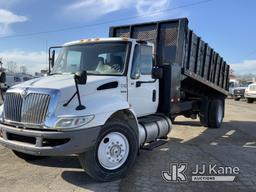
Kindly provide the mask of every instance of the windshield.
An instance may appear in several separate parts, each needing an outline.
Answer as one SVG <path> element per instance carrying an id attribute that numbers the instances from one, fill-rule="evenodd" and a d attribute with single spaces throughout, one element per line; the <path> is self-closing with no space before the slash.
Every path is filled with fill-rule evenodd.
<path id="1" fill-rule="evenodd" d="M 243 82 L 245 83 L 241 83 L 240 86 L 241 87 L 247 87 L 252 83 L 248 82 Z"/>
<path id="2" fill-rule="evenodd" d="M 53 74 L 58 73 L 73 73 L 86 70 L 88 74 L 99 75 L 121 75 L 124 73 L 130 47 L 130 42 L 105 42 L 103 43 L 89 43 L 77 45 L 66 46 L 62 48 L 59 54 L 52 71 Z"/>

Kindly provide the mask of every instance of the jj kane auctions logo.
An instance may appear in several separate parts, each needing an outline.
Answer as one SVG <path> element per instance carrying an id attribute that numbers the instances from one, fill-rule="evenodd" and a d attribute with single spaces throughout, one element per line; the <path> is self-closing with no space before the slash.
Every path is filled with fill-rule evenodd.
<path id="1" fill-rule="evenodd" d="M 218 166 L 215 164 L 211 165 L 210 163 L 209 165 L 203 164 L 202 165 L 196 164 L 190 175 L 191 175 L 191 181 L 234 181 L 235 177 L 239 174 L 239 167 L 222 166 Z M 162 171 L 162 177 L 165 181 L 170 182 L 187 182 L 188 180 L 187 171 L 188 163 L 170 163 L 169 170 L 167 171 Z"/>

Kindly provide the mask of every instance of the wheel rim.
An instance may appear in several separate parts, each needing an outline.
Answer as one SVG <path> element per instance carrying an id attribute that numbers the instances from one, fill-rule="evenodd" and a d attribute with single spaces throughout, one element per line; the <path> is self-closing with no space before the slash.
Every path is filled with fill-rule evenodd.
<path id="1" fill-rule="evenodd" d="M 218 114 L 217 118 L 219 123 L 221 123 L 223 117 L 223 113 L 222 106 L 220 105 L 218 105 Z"/>
<path id="2" fill-rule="evenodd" d="M 122 133 L 116 132 L 112 132 L 103 137 L 98 147 L 98 154 L 97 152 L 99 162 L 104 169 L 112 170 L 116 169 L 120 167 L 124 164 L 127 159 L 129 152 L 129 144 L 127 139 Z"/>

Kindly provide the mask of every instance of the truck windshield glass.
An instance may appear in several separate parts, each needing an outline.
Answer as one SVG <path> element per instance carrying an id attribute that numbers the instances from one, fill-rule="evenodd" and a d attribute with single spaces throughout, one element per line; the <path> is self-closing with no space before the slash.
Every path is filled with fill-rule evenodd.
<path id="1" fill-rule="evenodd" d="M 77 45 L 66 46 L 62 48 L 55 62 L 52 72 L 54 74 L 59 73 L 57 74 L 68 73 L 73 73 L 86 70 L 88 74 L 97 75 L 121 75 L 124 73 L 127 59 L 130 47 L 130 42 L 105 42 L 103 43 L 88 43 Z"/>

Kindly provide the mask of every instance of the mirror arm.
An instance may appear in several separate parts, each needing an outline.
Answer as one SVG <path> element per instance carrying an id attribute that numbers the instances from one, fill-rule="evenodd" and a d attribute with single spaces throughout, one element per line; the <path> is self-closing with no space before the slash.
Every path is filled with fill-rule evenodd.
<path id="1" fill-rule="evenodd" d="M 85 106 L 81 104 L 80 92 L 79 91 L 77 79 L 75 78 L 76 93 L 77 95 L 79 104 L 76 108 L 76 110 L 84 110 L 86 107 Z"/>
<path id="2" fill-rule="evenodd" d="M 76 91 L 71 98 L 64 104 L 63 103 L 63 107 L 67 107 L 69 103 L 73 100 L 74 96 L 75 97 L 77 93 Z"/>
<path id="3" fill-rule="evenodd" d="M 67 102 L 63 104 L 63 107 L 67 107 L 69 104 L 73 99 L 77 94 L 77 96 L 79 105 L 76 107 L 76 110 L 83 110 L 87 108 L 85 106 L 81 104 L 81 99 L 78 85 L 78 81 L 76 76 L 74 76 L 75 85 L 76 89 L 76 91 L 72 96 Z"/>

